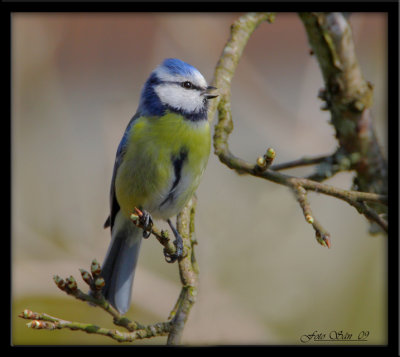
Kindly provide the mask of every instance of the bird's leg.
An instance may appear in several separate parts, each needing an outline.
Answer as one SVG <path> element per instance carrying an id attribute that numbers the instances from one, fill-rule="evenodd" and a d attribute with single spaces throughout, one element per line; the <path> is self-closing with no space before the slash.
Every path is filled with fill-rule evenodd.
<path id="1" fill-rule="evenodd" d="M 135 211 L 138 213 L 140 225 L 142 226 L 143 230 L 143 238 L 145 238 L 147 239 L 151 234 L 152 229 L 153 225 L 153 221 L 151 216 L 150 213 L 145 210 L 137 210 L 135 207 Z"/>
<path id="2" fill-rule="evenodd" d="M 167 262 L 172 263 L 176 261 L 177 259 L 182 257 L 183 251 L 183 242 L 182 238 L 179 233 L 170 220 L 171 219 L 167 219 L 167 221 L 175 237 L 175 241 L 173 242 L 176 248 L 176 253 L 172 254 L 167 253 L 164 249 L 164 254 L 167 260 Z"/>

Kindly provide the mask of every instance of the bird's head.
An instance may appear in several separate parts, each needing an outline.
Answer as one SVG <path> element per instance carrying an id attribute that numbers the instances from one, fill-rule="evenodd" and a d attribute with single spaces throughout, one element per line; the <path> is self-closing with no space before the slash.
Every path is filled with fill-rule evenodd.
<path id="1" fill-rule="evenodd" d="M 208 99 L 217 97 L 217 95 L 210 93 L 217 88 L 207 85 L 206 81 L 200 72 L 192 66 L 178 59 L 165 59 L 162 64 L 153 71 L 143 87 L 139 109 L 143 115 L 163 115 L 166 109 L 183 115 L 190 120 L 198 120 L 207 118 Z"/>

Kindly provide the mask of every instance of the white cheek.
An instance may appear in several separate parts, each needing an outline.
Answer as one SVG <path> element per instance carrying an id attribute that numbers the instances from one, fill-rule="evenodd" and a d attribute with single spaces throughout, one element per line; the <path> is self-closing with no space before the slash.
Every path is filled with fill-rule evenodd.
<path id="1" fill-rule="evenodd" d="M 201 110 L 204 105 L 202 96 L 199 95 L 198 91 L 193 90 L 189 90 L 181 87 L 175 86 L 165 86 L 161 85 L 156 87 L 155 90 L 160 99 L 162 103 L 170 106 L 174 108 L 183 110 L 189 112 L 196 112 Z"/>

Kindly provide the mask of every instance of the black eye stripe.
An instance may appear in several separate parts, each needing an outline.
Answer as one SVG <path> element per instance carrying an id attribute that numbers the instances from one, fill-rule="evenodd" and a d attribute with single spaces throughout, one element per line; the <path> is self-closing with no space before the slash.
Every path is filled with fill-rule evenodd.
<path id="1" fill-rule="evenodd" d="M 198 91 L 204 90 L 198 86 L 194 85 L 192 82 L 188 81 L 183 81 L 185 82 L 175 82 L 179 84 L 184 88 L 187 89 L 200 90 Z"/>
<path id="2" fill-rule="evenodd" d="M 191 87 L 189 88 L 183 87 L 186 89 L 192 89 L 201 91 L 204 89 L 200 87 L 195 85 L 194 84 L 190 82 L 191 83 Z"/>
<path id="3" fill-rule="evenodd" d="M 183 87 L 183 84 L 184 83 L 189 81 L 180 82 L 170 81 L 164 81 L 160 83 L 163 84 L 176 84 L 184 88 L 190 90 L 194 90 L 203 91 L 206 89 L 195 85 L 191 82 L 191 88 L 189 88 Z"/>

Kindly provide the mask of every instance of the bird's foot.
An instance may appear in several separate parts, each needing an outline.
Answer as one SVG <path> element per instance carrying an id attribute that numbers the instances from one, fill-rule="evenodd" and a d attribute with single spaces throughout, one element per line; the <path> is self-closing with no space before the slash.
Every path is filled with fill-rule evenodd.
<path id="1" fill-rule="evenodd" d="M 170 220 L 169 218 L 167 221 L 175 237 L 175 241 L 173 242 L 176 248 L 176 252 L 173 254 L 169 254 L 164 248 L 164 255 L 168 263 L 172 263 L 176 261 L 178 259 L 182 257 L 183 253 L 183 242 L 182 238 Z"/>
<path id="2" fill-rule="evenodd" d="M 139 210 L 139 209 L 135 207 L 134 209 L 136 214 L 139 218 L 138 226 L 142 227 L 143 231 L 143 238 L 147 239 L 151 234 L 152 233 L 153 221 L 152 217 L 151 217 L 150 213 L 145 210 Z"/>

